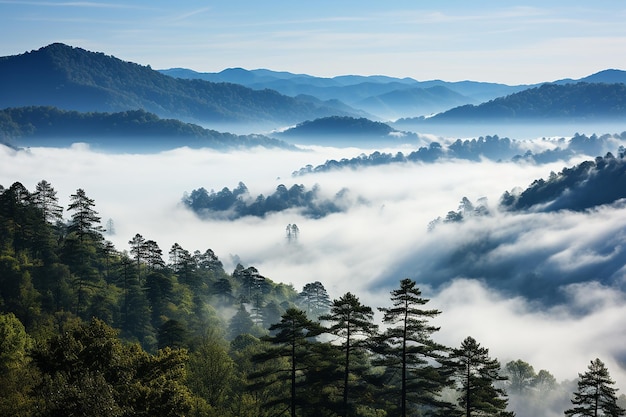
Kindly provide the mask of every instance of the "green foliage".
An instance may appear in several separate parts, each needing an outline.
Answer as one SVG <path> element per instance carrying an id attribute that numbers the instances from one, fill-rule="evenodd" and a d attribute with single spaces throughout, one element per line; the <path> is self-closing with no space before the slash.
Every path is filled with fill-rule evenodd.
<path id="1" fill-rule="evenodd" d="M 364 343 L 376 333 L 378 326 L 373 323 L 373 310 L 369 307 L 362 304 L 356 296 L 349 292 L 340 298 L 332 302 L 329 314 L 320 316 L 320 320 L 329 321 L 331 325 L 328 332 L 341 338 L 341 347 L 344 358 L 341 415 L 349 416 L 349 410 L 355 406 L 351 404 L 349 392 L 352 386 L 368 371 L 369 367 L 354 365 L 359 360 L 354 360 L 353 354 L 358 354 Z"/>
<path id="2" fill-rule="evenodd" d="M 429 324 L 429 320 L 439 315 L 440 311 L 434 309 L 428 310 L 420 308 L 430 300 L 421 297 L 421 292 L 417 287 L 415 281 L 405 278 L 400 281 L 400 288 L 391 291 L 392 307 L 378 309 L 384 314 L 382 322 L 389 326 L 382 334 L 377 337 L 374 350 L 381 356 L 377 363 L 385 366 L 388 370 L 396 373 L 395 377 L 397 382 L 390 387 L 389 394 L 397 400 L 396 404 L 402 417 L 407 416 L 410 403 L 421 407 L 444 406 L 438 399 L 438 394 L 447 382 L 445 378 L 432 364 L 442 360 L 446 348 L 432 340 L 432 334 L 440 329 Z"/>
<path id="3" fill-rule="evenodd" d="M 607 417 L 616 417 L 623 416 L 626 412 L 626 410 L 620 407 L 617 402 L 616 389 L 612 387 L 615 383 L 611 378 L 605 364 L 597 358 L 590 363 L 587 370 L 584 374 L 579 374 L 578 386 L 578 390 L 574 393 L 574 397 L 571 401 L 574 407 L 565 411 L 566 416 L 596 417 L 600 415 Z"/>
<path id="4" fill-rule="evenodd" d="M 482 415 L 503 417 L 507 416 L 512 417 L 513 414 L 505 411 L 508 403 L 505 390 L 496 386 L 496 381 L 503 381 L 508 378 L 500 374 L 500 365 L 498 361 L 489 357 L 489 350 L 481 346 L 473 337 L 467 337 L 458 348 L 452 349 L 446 364 L 453 373 L 457 390 L 461 394 L 457 401 L 460 407 L 459 414 L 468 417 L 475 415 Z"/>
<path id="5" fill-rule="evenodd" d="M 34 395 L 42 405 L 41 416 L 65 415 L 70 416 L 122 416 L 127 415 L 146 416 L 183 416 L 191 408 L 190 395 L 183 383 L 187 356 L 184 350 L 161 350 L 155 355 L 148 354 L 136 345 L 124 345 L 118 337 L 117 332 L 100 320 L 94 319 L 88 324 L 71 325 L 61 334 L 53 336 L 37 346 L 32 353 L 33 362 L 43 377 L 34 391 Z"/>
<path id="6" fill-rule="evenodd" d="M 386 331 L 377 335 L 372 310 L 350 292 L 332 302 L 320 280 L 306 285 L 300 294 L 290 285 L 272 282 L 253 266 L 238 265 L 231 275 L 226 273 L 221 262 L 212 250 L 189 252 L 176 243 L 169 252 L 167 264 L 157 243 L 138 234 L 129 241 L 130 253 L 119 251 L 102 237 L 94 202 L 80 189 L 72 197 L 68 224 L 46 220 L 44 202 L 18 183 L 0 190 L 0 414 L 19 417 L 64 415 L 241 417 L 267 417 L 283 413 L 304 416 L 456 415 L 461 413 L 441 395 L 452 374 L 460 395 L 444 397 L 464 405 L 483 413 L 504 416 L 507 402 L 500 385 L 499 365 L 471 338 L 445 358 L 448 349 L 431 340 L 438 328 L 428 323 L 441 312 L 422 308 L 426 303 L 414 281 L 405 278 L 391 294 L 391 307 L 381 308 Z M 518 384 L 523 398 L 541 398 L 525 391 L 551 396 L 557 391 L 554 377 L 543 369 L 535 376 L 531 366 L 520 360 L 507 365 L 508 373 L 519 372 Z M 464 369 L 464 355 L 480 359 Z M 44 180 L 38 184 L 39 193 L 53 188 Z M 466 212 L 474 206 L 468 201 L 462 201 Z M 313 317 L 294 307 L 298 304 L 306 308 Z M 311 317 L 324 321 L 329 327 L 325 329 Z M 470 386 L 472 395 L 463 397 L 465 387 Z"/>
<path id="7" fill-rule="evenodd" d="M 245 184 L 241 183 L 231 191 L 227 186 L 218 192 L 212 190 L 208 192 L 204 187 L 196 189 L 183 197 L 183 203 L 201 217 L 214 218 L 222 218 L 231 220 L 246 216 L 252 216 L 263 217 L 270 213 L 283 211 L 288 209 L 297 208 L 301 210 L 303 215 L 313 218 L 319 218 L 344 210 L 345 190 L 337 194 L 334 199 L 322 199 L 319 194 L 320 190 L 319 186 L 315 186 L 309 191 L 302 185 L 295 184 L 288 188 L 282 184 L 277 187 L 274 193 L 266 197 L 261 194 L 255 198 L 251 197 Z"/>

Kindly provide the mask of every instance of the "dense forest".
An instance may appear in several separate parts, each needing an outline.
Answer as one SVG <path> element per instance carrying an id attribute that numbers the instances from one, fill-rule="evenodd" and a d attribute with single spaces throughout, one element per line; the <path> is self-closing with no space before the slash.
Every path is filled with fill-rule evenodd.
<path id="1" fill-rule="evenodd" d="M 143 147 L 152 151 L 165 147 L 172 148 L 187 146 L 195 148 L 204 147 L 221 149 L 251 146 L 290 148 L 285 142 L 260 135 L 237 135 L 205 129 L 200 126 L 171 119 L 161 119 L 157 115 L 140 110 L 109 113 L 66 111 L 51 107 L 22 107 L 0 110 L 0 141 L 18 145 L 26 140 L 32 145 L 39 144 L 44 146 L 57 145 L 69 145 L 77 141 L 90 143 L 108 148 Z"/>
<path id="2" fill-rule="evenodd" d="M 431 163 L 445 159 L 457 159 L 475 161 L 486 159 L 494 161 L 505 161 L 509 160 L 521 162 L 547 163 L 570 158 L 576 155 L 600 155 L 608 149 L 614 149 L 615 143 L 626 140 L 626 131 L 619 134 L 605 134 L 601 136 L 593 135 L 576 134 L 568 140 L 562 138 L 548 143 L 555 146 L 550 149 L 534 152 L 526 148 L 526 144 L 505 137 L 501 139 L 498 135 L 467 139 L 458 139 L 447 146 L 435 141 L 407 154 L 400 152 L 394 154 L 376 151 L 368 155 L 362 154 L 358 156 L 339 160 L 329 160 L 319 166 L 307 165 L 292 173 L 293 176 L 305 175 L 311 173 L 325 172 L 345 168 L 357 169 L 362 167 L 411 162 L 418 163 Z M 547 138 L 543 141 L 552 141 Z"/>
<path id="3" fill-rule="evenodd" d="M 513 416 L 508 400 L 524 398 L 525 410 L 540 415 L 547 400 L 572 385 L 558 383 L 548 370 L 536 371 L 522 359 L 502 364 L 470 335 L 459 346 L 451 347 L 435 342 L 438 329 L 431 320 L 445 312 L 427 307 L 429 300 L 423 296 L 415 281 L 403 277 L 384 307 L 377 307 L 382 316 L 381 326 L 374 321 L 374 309 L 349 292 L 332 299 L 319 280 L 305 285 L 301 291 L 263 276 L 254 266 L 239 265 L 229 274 L 212 249 L 190 251 L 174 243 L 167 252 L 167 262 L 158 243 L 138 233 L 128 238 L 129 250 L 117 249 L 108 241 L 94 202 L 82 188 L 71 195 L 68 208 L 60 207 L 54 186 L 42 179 L 32 192 L 18 181 L 0 192 L 0 415 L 15 416 L 363 416 Z M 572 401 L 574 406 L 566 411 L 567 415 L 624 415 L 624 398 L 618 398 L 607 368 L 598 358 L 580 376 Z M 590 387 L 596 388 L 596 396 L 591 398 Z"/>
<path id="4" fill-rule="evenodd" d="M 282 184 L 277 187 L 274 193 L 266 197 L 261 194 L 254 199 L 250 194 L 246 185 L 241 182 L 231 191 L 227 186 L 217 192 L 213 190 L 209 191 L 202 187 L 184 195 L 182 200 L 184 205 L 201 217 L 227 219 L 231 220 L 246 216 L 264 217 L 268 214 L 290 209 L 298 209 L 302 215 L 311 218 L 320 218 L 330 214 L 344 211 L 349 202 L 349 193 L 348 189 L 343 189 L 336 194 L 333 199 L 325 199 L 320 196 L 320 187 L 316 185 L 310 191 L 302 184 L 295 184 L 288 188 Z"/>

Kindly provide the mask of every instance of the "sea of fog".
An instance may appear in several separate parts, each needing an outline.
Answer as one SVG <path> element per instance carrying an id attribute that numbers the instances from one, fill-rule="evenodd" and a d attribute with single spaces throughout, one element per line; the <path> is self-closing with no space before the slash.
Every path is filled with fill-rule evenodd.
<path id="1" fill-rule="evenodd" d="M 19 152 L 0 146 L 0 184 L 6 187 L 19 180 L 30 192 L 41 179 L 49 181 L 57 192 L 61 204 L 67 207 L 69 196 L 81 187 L 94 200 L 103 224 L 112 219 L 116 233 L 104 236 L 120 250 L 129 250 L 128 241 L 137 233 L 157 242 L 165 254 L 175 242 L 190 251 L 213 249 L 230 273 L 237 262 L 257 268 L 261 274 L 277 282 L 291 283 L 299 291 L 306 282 L 321 281 L 334 299 L 350 291 L 371 307 L 388 306 L 390 292 L 403 277 L 415 279 L 432 306 L 443 312 L 435 322 L 442 327 L 435 337 L 441 343 L 457 347 L 466 336 L 473 336 L 503 363 L 520 359 L 554 374 L 559 381 L 575 379 L 596 356 L 604 361 L 624 393 L 626 373 L 619 365 L 626 362 L 626 305 L 623 292 L 616 287 L 599 284 L 595 275 L 581 283 L 560 282 L 559 274 L 568 270 L 624 256 L 619 242 L 611 253 L 594 249 L 626 234 L 626 216 L 621 209 L 605 209 L 586 214 L 564 213 L 557 215 L 527 214 L 520 220 L 494 210 L 503 192 L 520 187 L 580 162 L 583 158 L 540 165 L 522 163 L 451 161 L 429 164 L 399 164 L 292 177 L 291 173 L 308 164 L 319 165 L 330 159 L 349 158 L 376 150 L 407 153 L 416 148 L 399 146 L 388 149 L 335 148 L 310 146 L 300 152 L 260 149 L 223 152 L 182 148 L 155 154 L 115 154 L 98 152 L 80 143 L 66 149 L 34 148 Z M 233 221 L 202 220 L 180 204 L 184 193 L 202 187 L 211 190 L 231 189 L 244 182 L 252 195 L 269 195 L 280 185 L 302 184 L 309 189 L 318 184 L 323 194 L 330 196 L 347 187 L 354 203 L 347 211 L 318 219 L 304 218 L 295 211 L 276 213 L 263 218 L 248 217 Z M 563 302 L 546 304 L 506 289 L 506 283 L 494 286 L 479 277 L 467 277 L 456 269 L 443 281 L 431 281 L 451 249 L 471 242 L 474 236 L 487 233 L 501 244 L 483 256 L 477 255 L 475 262 L 485 269 L 503 267 L 513 262 L 526 263 L 552 275 L 548 284 L 559 289 Z M 484 197 L 495 214 L 490 218 L 473 220 L 462 225 L 445 225 L 429 233 L 428 222 L 457 208 L 463 196 L 475 201 Z M 298 243 L 287 243 L 285 226 L 296 223 L 300 231 Z M 616 283 L 624 278 L 611 277 Z"/>

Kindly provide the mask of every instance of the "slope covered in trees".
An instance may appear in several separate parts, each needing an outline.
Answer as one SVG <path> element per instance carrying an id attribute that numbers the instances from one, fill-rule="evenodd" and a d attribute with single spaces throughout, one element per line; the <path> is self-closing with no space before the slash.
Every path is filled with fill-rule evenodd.
<path id="1" fill-rule="evenodd" d="M 508 416 L 506 387 L 532 386 L 537 396 L 552 393 L 557 388 L 546 369 L 536 374 L 527 365 L 524 379 L 507 379 L 524 363 L 501 370 L 499 362 L 471 336 L 456 349 L 434 342 L 434 335 L 439 329 L 429 321 L 445 311 L 422 307 L 431 301 L 422 297 L 415 281 L 406 278 L 390 293 L 391 307 L 380 308 L 388 328 L 380 333 L 372 320 L 372 310 L 349 293 L 331 302 L 321 282 L 316 281 L 298 294 L 292 286 L 273 282 L 254 267 L 239 264 L 231 274 L 226 273 L 222 263 L 212 250 L 191 252 L 174 243 L 167 253 L 167 262 L 158 243 L 138 233 L 128 241 L 129 250 L 121 250 L 106 241 L 95 201 L 81 188 L 72 193 L 65 217 L 52 184 L 42 180 L 32 193 L 18 182 L 0 191 L 0 414 L 15 416 L 189 416 L 318 416 L 463 415 Z M 332 344 L 323 334 L 338 336 L 345 342 Z"/>
<path id="2" fill-rule="evenodd" d="M 536 180 L 525 190 L 520 193 L 506 192 L 502 197 L 500 204 L 503 209 L 514 211 L 530 210 L 548 212 L 564 210 L 582 211 L 603 205 L 616 203 L 626 197 L 626 164 L 624 147 L 622 147 L 617 158 L 610 153 L 603 157 L 598 157 L 594 160 L 585 161 L 571 168 L 565 168 L 557 174 L 552 173 L 547 180 L 541 179 Z"/>
<path id="3" fill-rule="evenodd" d="M 287 143 L 261 135 L 237 135 L 206 129 L 194 124 L 186 123 L 172 119 L 162 119 L 154 114 L 141 110 L 107 113 L 67 111 L 51 107 L 23 107 L 0 110 L 0 140 L 18 145 L 26 143 L 31 146 L 66 146 L 76 142 L 85 142 L 104 148 L 141 148 L 151 150 L 186 146 L 193 147 L 207 147 L 221 149 L 248 146 L 259 146 L 288 148 Z"/>
<path id="4" fill-rule="evenodd" d="M 554 84 L 547 84 L 495 99 L 479 105 L 467 105 L 455 108 L 423 120 L 428 123 L 462 121 L 473 121 L 548 120 L 552 119 L 561 120 L 608 120 L 626 116 L 626 85 L 621 83 L 608 84 L 602 83 L 581 83 L 560 85 Z"/>
<path id="5" fill-rule="evenodd" d="M 344 113 L 328 107 L 320 107 L 282 95 L 272 90 L 255 90 L 236 84 L 177 79 L 162 74 L 149 67 L 123 61 L 114 57 L 56 43 L 37 50 L 14 56 L 0 57 L 0 107 L 53 106 L 66 110 L 74 110 L 86 112 L 116 112 L 139 109 L 154 113 L 161 117 L 210 122 L 238 122 L 268 121 L 291 123 L 306 119 Z"/>

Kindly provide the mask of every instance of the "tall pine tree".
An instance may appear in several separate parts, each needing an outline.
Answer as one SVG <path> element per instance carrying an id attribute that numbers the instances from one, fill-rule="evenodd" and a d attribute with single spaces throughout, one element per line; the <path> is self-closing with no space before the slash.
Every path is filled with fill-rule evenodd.
<path id="1" fill-rule="evenodd" d="M 446 348 L 434 342 L 430 336 L 440 329 L 429 324 L 429 320 L 441 313 L 435 309 L 427 310 L 420 308 L 430 300 L 421 297 L 421 292 L 414 281 L 408 278 L 401 280 L 399 289 L 391 291 L 392 308 L 378 308 L 384 313 L 383 322 L 389 326 L 379 338 L 376 344 L 376 350 L 381 356 L 380 364 L 399 373 L 399 387 L 393 391 L 399 395 L 399 416 L 406 417 L 409 403 L 429 409 L 442 407 L 446 404 L 441 402 L 438 395 L 446 384 L 446 378 L 434 364 L 441 361 Z"/>
<path id="2" fill-rule="evenodd" d="M 601 360 L 596 358 L 589 365 L 587 372 L 579 374 L 578 387 L 578 391 L 574 393 L 574 398 L 571 400 L 574 407 L 565 411 L 566 416 L 600 417 L 598 416 L 611 417 L 616 417 L 623 416 L 626 411 L 617 405 L 616 389 L 611 386 L 616 383 L 610 378 L 608 370 L 605 365 Z"/>
<path id="3" fill-rule="evenodd" d="M 340 298 L 333 301 L 329 314 L 320 316 L 320 320 L 330 321 L 331 325 L 328 331 L 342 339 L 341 347 L 344 355 L 344 372 L 342 407 L 342 416 L 346 417 L 349 413 L 349 398 L 350 376 L 352 372 L 351 354 L 358 349 L 363 348 L 363 341 L 373 336 L 377 330 L 377 326 L 373 322 L 373 310 L 369 307 L 362 304 L 356 296 L 349 292 Z"/>
<path id="4" fill-rule="evenodd" d="M 500 365 L 498 361 L 489 357 L 489 349 L 482 347 L 473 337 L 467 337 L 458 349 L 453 349 L 449 356 L 448 364 L 455 374 L 457 383 L 457 390 L 460 394 L 458 402 L 462 408 L 465 417 L 479 416 L 487 416 L 512 417 L 513 413 L 505 412 L 508 402 L 505 391 L 494 384 L 499 381 L 508 379 L 500 375 Z"/>

